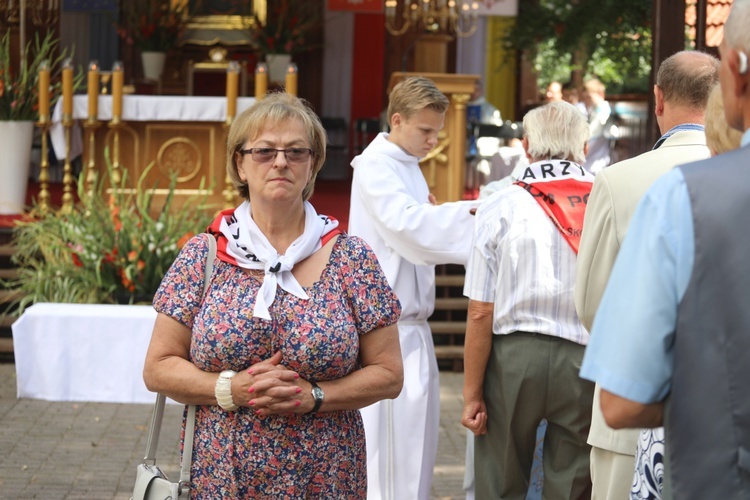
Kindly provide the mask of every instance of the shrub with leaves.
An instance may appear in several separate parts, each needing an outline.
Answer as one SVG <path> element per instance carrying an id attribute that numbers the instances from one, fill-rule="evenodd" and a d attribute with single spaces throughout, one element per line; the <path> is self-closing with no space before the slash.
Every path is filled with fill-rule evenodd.
<path id="1" fill-rule="evenodd" d="M 83 182 L 79 180 L 78 192 L 81 201 L 69 214 L 50 212 L 36 219 L 22 222 L 15 228 L 13 239 L 17 250 L 12 258 L 19 267 L 19 277 L 5 285 L 20 290 L 19 313 L 26 307 L 37 302 L 94 303 L 136 302 L 150 299 L 157 289 L 163 276 L 184 244 L 194 235 L 204 231 L 212 219 L 213 210 L 207 206 L 205 194 L 189 198 L 178 210 L 173 206 L 176 177 L 172 177 L 164 204 L 156 211 L 153 206 L 155 187 L 144 186 L 150 165 L 138 181 L 136 190 L 126 190 L 127 174 L 123 175 L 121 184 L 114 189 L 105 189 L 106 179 L 102 178 L 91 196 L 87 195 Z"/>
<path id="2" fill-rule="evenodd" d="M 52 32 L 48 32 L 41 40 L 37 32 L 33 45 L 30 41 L 25 48 L 28 60 L 22 61 L 19 70 L 14 72 L 11 63 L 11 48 L 10 39 L 11 31 L 9 28 L 0 40 L 0 121 L 29 121 L 38 119 L 39 79 L 39 68 L 45 60 L 51 72 L 51 107 L 55 104 L 60 94 L 60 78 L 62 61 L 69 56 L 67 48 L 59 51 L 59 41 Z M 75 76 L 73 88 L 77 89 L 81 84 L 84 74 L 79 70 Z"/>

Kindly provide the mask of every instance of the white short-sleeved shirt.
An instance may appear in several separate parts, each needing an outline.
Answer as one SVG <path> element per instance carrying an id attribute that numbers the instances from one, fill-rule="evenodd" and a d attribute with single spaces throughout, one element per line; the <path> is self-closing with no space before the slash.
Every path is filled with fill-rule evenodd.
<path id="1" fill-rule="evenodd" d="M 493 334 L 505 334 L 520 331 L 552 335 L 584 345 L 588 343 L 589 335 L 577 316 L 574 301 L 574 293 L 576 256 L 571 247 L 531 195 L 522 188 L 514 185 L 492 195 L 478 209 L 472 248 L 467 268 L 464 295 L 473 300 L 494 303 Z"/>

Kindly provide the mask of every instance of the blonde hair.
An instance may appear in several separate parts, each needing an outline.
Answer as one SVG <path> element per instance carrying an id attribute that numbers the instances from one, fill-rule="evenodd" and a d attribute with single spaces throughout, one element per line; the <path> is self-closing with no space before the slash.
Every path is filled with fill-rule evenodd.
<path id="1" fill-rule="evenodd" d="M 527 154 L 535 161 L 547 159 L 571 160 L 582 165 L 585 160 L 584 148 L 590 136 L 589 126 L 584 116 L 576 107 L 565 101 L 559 101 L 550 103 L 534 109 L 527 113 L 523 120 L 523 128 L 527 143 Z"/>
<path id="2" fill-rule="evenodd" d="M 586 80 L 583 84 L 583 86 L 586 91 L 598 94 L 604 97 L 606 90 L 606 86 L 597 78 L 593 77 Z"/>
<path id="3" fill-rule="evenodd" d="M 233 184 L 243 198 L 249 200 L 249 190 L 247 184 L 239 176 L 237 164 L 239 157 L 239 151 L 244 148 L 245 143 L 256 138 L 267 127 L 294 120 L 300 120 L 307 132 L 307 137 L 313 153 L 312 160 L 312 173 L 311 178 L 302 193 L 303 200 L 307 201 L 313 193 L 315 180 L 325 161 L 327 136 L 324 128 L 319 118 L 305 100 L 283 92 L 268 94 L 238 116 L 232 124 L 228 134 L 226 152 L 226 171 Z"/>
<path id="4" fill-rule="evenodd" d="M 716 84 L 709 95 L 708 101 L 705 113 L 705 122 L 706 144 L 713 154 L 720 154 L 738 148 L 740 144 L 742 133 L 729 126 L 724 113 L 723 99 L 720 85 Z"/>
<path id="5" fill-rule="evenodd" d="M 398 83 L 392 90 L 389 96 L 388 115 L 389 124 L 394 114 L 398 113 L 405 119 L 409 119 L 415 114 L 425 109 L 430 109 L 440 113 L 445 113 L 449 106 L 449 102 L 447 98 L 436 86 L 433 81 L 423 77 L 410 77 Z"/>

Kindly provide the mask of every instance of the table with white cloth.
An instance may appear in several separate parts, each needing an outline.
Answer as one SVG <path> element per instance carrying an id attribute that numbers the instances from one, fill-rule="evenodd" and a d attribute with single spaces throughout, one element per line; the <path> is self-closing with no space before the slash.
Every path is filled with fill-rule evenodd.
<path id="1" fill-rule="evenodd" d="M 12 326 L 18 397 L 57 401 L 76 401 L 120 403 L 153 403 L 156 395 L 147 390 L 142 378 L 145 357 L 156 317 L 156 313 L 152 306 L 84 304 L 38 303 L 26 309 L 23 314 Z"/>
<path id="2" fill-rule="evenodd" d="M 129 180 L 129 185 L 134 187 L 148 165 L 154 163 L 153 167 L 146 177 L 144 185 L 151 186 L 158 182 L 159 194 L 166 194 L 171 172 L 177 172 L 176 198 L 178 202 L 202 190 L 207 190 L 210 203 L 223 203 L 221 192 L 225 186 L 226 97 L 124 95 L 122 105 L 122 123 L 119 129 L 119 161 Z M 95 165 L 98 172 L 106 172 L 106 161 L 112 161 L 115 130 L 108 125 L 112 117 L 112 95 L 99 95 L 98 100 L 99 127 L 95 131 Z M 88 162 L 90 142 L 83 133 L 81 121 L 88 119 L 88 95 L 75 95 L 73 101 L 73 117 L 76 123 L 71 132 L 71 159 L 83 154 L 84 162 Z M 57 159 L 64 160 L 66 152 L 64 128 L 61 123 L 62 113 L 60 100 L 53 111 L 50 138 Z M 241 113 L 255 102 L 255 98 L 237 98 L 237 113 Z M 105 161 L 105 147 L 109 148 Z M 202 179 L 207 186 L 201 187 Z"/>

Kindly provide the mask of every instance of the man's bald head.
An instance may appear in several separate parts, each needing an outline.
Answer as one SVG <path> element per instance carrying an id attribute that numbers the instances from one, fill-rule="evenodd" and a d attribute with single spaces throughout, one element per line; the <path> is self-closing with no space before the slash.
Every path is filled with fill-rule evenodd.
<path id="1" fill-rule="evenodd" d="M 698 110 L 704 110 L 712 89 L 718 80 L 719 60 L 708 54 L 696 51 L 681 51 L 670 56 L 661 63 L 657 74 L 656 83 L 663 95 L 664 102 L 673 105 L 682 106 Z"/>

